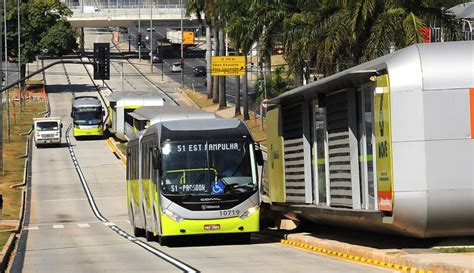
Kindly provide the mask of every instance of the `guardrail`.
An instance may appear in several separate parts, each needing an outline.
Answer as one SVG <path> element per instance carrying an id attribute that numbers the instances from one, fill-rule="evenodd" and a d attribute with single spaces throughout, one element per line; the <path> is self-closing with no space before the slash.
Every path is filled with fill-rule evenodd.
<path id="1" fill-rule="evenodd" d="M 109 9 L 136 9 L 141 8 L 146 9 L 150 9 L 150 7 L 153 7 L 153 9 L 185 9 L 185 5 L 158 5 L 136 4 L 132 4 L 126 5 L 118 3 L 113 3 L 109 6 L 105 5 L 93 5 L 89 6 L 85 5 L 84 6 L 78 5 L 71 5 L 67 6 L 73 11 L 78 10 L 80 11 L 83 10 L 83 7 L 94 7 L 97 11 L 101 11 Z"/>

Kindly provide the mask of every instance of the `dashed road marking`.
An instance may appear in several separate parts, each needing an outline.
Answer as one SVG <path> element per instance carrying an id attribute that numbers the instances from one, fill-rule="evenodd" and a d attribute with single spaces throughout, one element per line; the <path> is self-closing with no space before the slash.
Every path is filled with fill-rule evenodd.
<path id="1" fill-rule="evenodd" d="M 22 229 L 24 230 L 36 230 L 40 229 L 36 226 L 29 226 L 31 227 L 26 227 Z"/>
<path id="2" fill-rule="evenodd" d="M 63 229 L 64 227 L 64 225 L 60 225 L 62 224 L 58 225 L 52 225 L 52 228 L 55 229 Z"/>
<path id="3" fill-rule="evenodd" d="M 87 223 L 81 223 L 77 225 L 81 228 L 88 228 L 91 226 Z"/>

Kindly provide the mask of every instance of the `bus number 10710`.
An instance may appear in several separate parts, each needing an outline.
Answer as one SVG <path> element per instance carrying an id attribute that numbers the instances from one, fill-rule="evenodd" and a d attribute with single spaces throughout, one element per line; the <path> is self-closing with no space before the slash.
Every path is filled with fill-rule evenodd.
<path id="1" fill-rule="evenodd" d="M 240 214 L 240 210 L 224 210 L 220 211 L 220 216 L 239 216 Z"/>

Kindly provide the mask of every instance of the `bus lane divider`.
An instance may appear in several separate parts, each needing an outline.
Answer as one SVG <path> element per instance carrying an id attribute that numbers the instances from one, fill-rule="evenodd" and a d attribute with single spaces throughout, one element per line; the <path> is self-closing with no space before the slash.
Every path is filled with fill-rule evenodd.
<path id="1" fill-rule="evenodd" d="M 76 171 L 80 179 L 81 184 L 87 197 L 89 204 L 96 218 L 100 220 L 104 225 L 112 230 L 122 237 L 150 252 L 156 256 L 160 257 L 160 258 L 178 268 L 184 272 L 200 272 L 200 271 L 173 257 L 140 240 L 124 231 L 115 224 L 107 220 L 100 212 L 96 204 L 94 199 L 81 168 L 79 163 L 76 157 L 73 147 L 70 140 L 70 132 L 72 127 L 71 123 L 66 130 L 66 140 L 68 145 L 68 149 L 73 163 Z"/>

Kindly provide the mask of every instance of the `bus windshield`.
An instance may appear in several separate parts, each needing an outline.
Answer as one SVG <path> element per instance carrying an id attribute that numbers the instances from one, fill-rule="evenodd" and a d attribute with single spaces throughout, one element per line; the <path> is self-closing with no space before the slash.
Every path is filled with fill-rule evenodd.
<path id="1" fill-rule="evenodd" d="M 252 174 L 251 151 L 249 142 L 244 140 L 226 140 L 220 141 L 201 141 L 169 142 L 164 144 L 162 148 L 162 171 L 161 188 L 164 194 L 186 195 L 190 194 L 197 195 L 216 195 L 241 193 L 251 191 L 256 189 L 256 179 L 253 179 Z"/>
<path id="2" fill-rule="evenodd" d="M 58 122 L 54 121 L 45 121 L 43 122 L 37 122 L 36 125 L 36 130 L 39 131 L 54 131 L 58 130 L 59 126 L 58 127 Z"/>
<path id="3" fill-rule="evenodd" d="M 76 108 L 74 111 L 74 123 L 80 125 L 98 125 L 102 123 L 102 112 L 100 108 Z"/>

